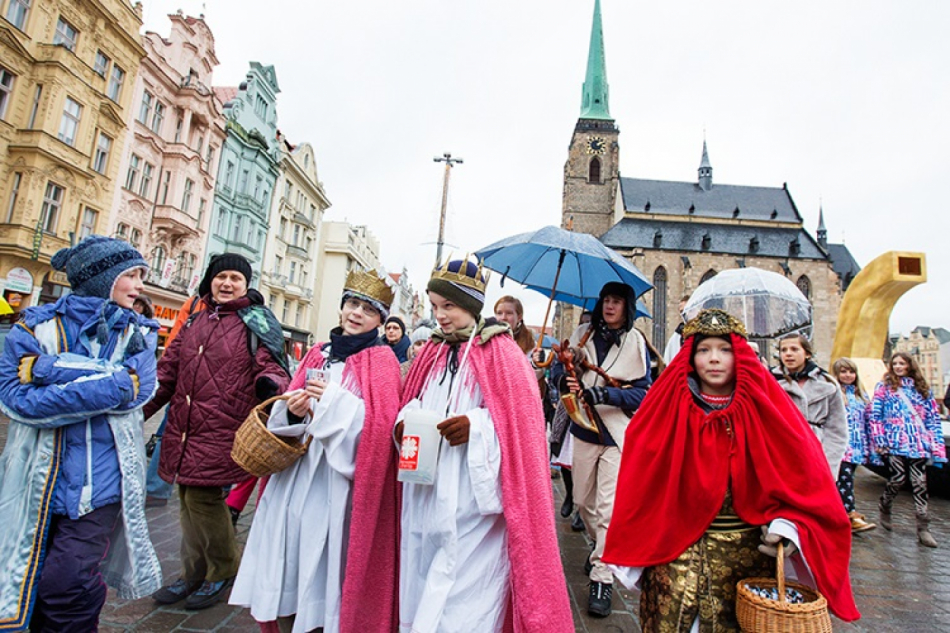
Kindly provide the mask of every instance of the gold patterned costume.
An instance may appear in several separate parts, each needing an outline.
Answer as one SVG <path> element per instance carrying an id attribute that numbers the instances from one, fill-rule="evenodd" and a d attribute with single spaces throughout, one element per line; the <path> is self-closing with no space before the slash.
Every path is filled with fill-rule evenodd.
<path id="1" fill-rule="evenodd" d="M 689 633 L 695 619 L 699 616 L 699 632 L 704 633 L 715 633 L 740 630 L 735 615 L 736 584 L 740 579 L 757 576 L 771 576 L 774 572 L 774 560 L 758 551 L 761 533 L 759 528 L 744 523 L 735 515 L 730 488 L 727 493 L 719 514 L 701 538 L 687 549 L 673 562 L 644 569 L 641 586 L 640 609 L 641 624 L 643 632 L 670 633 Z"/>

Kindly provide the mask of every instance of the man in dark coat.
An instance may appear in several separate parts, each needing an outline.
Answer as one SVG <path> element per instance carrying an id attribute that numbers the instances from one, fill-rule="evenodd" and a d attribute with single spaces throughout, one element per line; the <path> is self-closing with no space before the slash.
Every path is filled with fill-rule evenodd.
<path id="1" fill-rule="evenodd" d="M 411 345 L 411 341 L 406 334 L 406 326 L 400 317 L 393 315 L 387 318 L 384 324 L 384 332 L 383 339 L 386 344 L 390 346 L 396 356 L 398 361 L 402 363 L 408 360 L 408 351 Z"/>

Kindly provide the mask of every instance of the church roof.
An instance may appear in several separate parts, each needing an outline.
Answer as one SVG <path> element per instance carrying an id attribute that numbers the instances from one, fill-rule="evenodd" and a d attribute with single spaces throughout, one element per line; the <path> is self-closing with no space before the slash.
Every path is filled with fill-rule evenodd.
<path id="1" fill-rule="evenodd" d="M 733 255 L 737 257 L 754 256 L 799 259 L 826 259 L 826 255 L 804 229 L 778 226 L 769 227 L 714 223 L 692 222 L 646 218 L 626 217 L 611 228 L 599 239 L 607 246 L 620 251 L 637 248 Z"/>
<path id="2" fill-rule="evenodd" d="M 828 243 L 827 248 L 834 272 L 838 274 L 841 280 L 841 287 L 846 290 L 848 286 L 854 278 L 860 272 L 861 267 L 856 261 L 850 252 L 846 245 Z"/>
<path id="3" fill-rule="evenodd" d="M 629 212 L 647 211 L 652 214 L 717 218 L 733 218 L 749 220 L 768 220 L 801 223 L 802 219 L 789 193 L 785 188 L 727 185 L 717 184 L 705 191 L 696 182 L 681 182 L 627 178 L 621 177 L 620 182 L 624 209 Z"/>
<path id="4" fill-rule="evenodd" d="M 928 337 L 932 331 L 940 344 L 942 345 L 950 342 L 950 332 L 943 328 L 933 328 L 925 326 L 918 326 L 912 331 L 918 331 L 924 339 Z"/>

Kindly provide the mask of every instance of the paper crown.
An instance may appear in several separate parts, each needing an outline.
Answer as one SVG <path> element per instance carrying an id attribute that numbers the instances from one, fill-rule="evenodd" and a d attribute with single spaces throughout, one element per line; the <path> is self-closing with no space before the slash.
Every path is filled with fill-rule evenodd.
<path id="1" fill-rule="evenodd" d="M 709 336 L 719 336 L 734 333 L 746 338 L 747 334 L 744 324 L 737 318 L 720 309 L 711 308 L 703 310 L 685 325 L 682 335 L 684 339 L 696 334 L 701 334 Z"/>
<path id="2" fill-rule="evenodd" d="M 463 262 L 458 271 L 451 271 L 448 266 L 452 260 L 451 254 L 443 264 L 435 269 L 431 275 L 431 279 L 441 279 L 459 285 L 466 287 L 484 295 L 489 277 L 489 271 L 483 268 L 481 261 L 476 257 L 475 265 L 477 266 L 474 277 L 468 274 L 470 254 L 466 254 L 466 256 L 459 261 Z"/>
<path id="3" fill-rule="evenodd" d="M 384 280 L 379 277 L 375 270 L 365 271 L 354 269 L 347 276 L 344 286 L 344 291 L 350 291 L 381 303 L 384 304 L 387 308 L 391 307 L 394 297 L 394 293 Z"/>

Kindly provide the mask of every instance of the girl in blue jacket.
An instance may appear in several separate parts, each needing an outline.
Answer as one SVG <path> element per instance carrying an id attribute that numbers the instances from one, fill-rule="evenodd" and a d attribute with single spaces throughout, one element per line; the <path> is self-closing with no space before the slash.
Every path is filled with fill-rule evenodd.
<path id="1" fill-rule="evenodd" d="M 149 537 L 144 514 L 144 482 L 145 468 L 141 407 L 152 397 L 156 386 L 156 348 L 158 323 L 132 311 L 133 302 L 142 292 L 147 265 L 141 254 L 122 240 L 91 235 L 74 247 L 60 250 L 51 259 L 53 269 L 65 271 L 73 292 L 53 303 L 28 309 L 7 336 L 0 364 L 0 408 L 11 420 L 7 444 L 0 459 L 0 512 L 5 524 L 0 539 L 0 630 L 83 632 L 96 630 L 108 583 L 129 599 L 147 595 L 161 585 L 161 570 Z"/>

